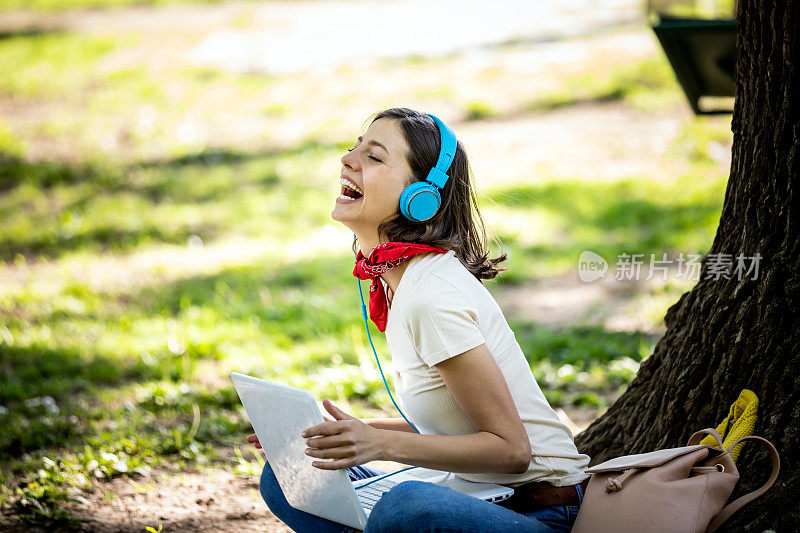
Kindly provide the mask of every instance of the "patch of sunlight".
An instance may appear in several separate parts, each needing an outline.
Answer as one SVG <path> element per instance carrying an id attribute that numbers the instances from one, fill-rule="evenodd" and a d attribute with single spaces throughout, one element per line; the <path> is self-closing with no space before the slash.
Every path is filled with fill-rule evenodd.
<path id="1" fill-rule="evenodd" d="M 42 297 L 60 294 L 68 284 L 90 279 L 91 290 L 111 295 L 129 292 L 134 287 L 142 287 L 162 283 L 171 283 L 196 276 L 211 275 L 233 267 L 254 264 L 269 258 L 271 263 L 291 264 L 322 253 L 349 253 L 352 234 L 343 225 L 329 223 L 301 238 L 288 242 L 278 238 L 237 238 L 225 239 L 206 244 L 197 236 L 192 236 L 186 246 L 158 245 L 124 255 L 102 254 L 77 254 L 57 260 L 18 265 L 10 264 L 0 266 L 0 283 L 7 294 L 33 291 Z"/>

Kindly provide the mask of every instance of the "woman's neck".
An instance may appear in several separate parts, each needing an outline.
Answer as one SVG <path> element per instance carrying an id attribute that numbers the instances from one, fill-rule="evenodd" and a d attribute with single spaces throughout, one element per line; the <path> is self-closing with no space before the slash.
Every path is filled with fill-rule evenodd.
<path id="1" fill-rule="evenodd" d="M 375 234 L 366 234 L 355 232 L 358 242 L 359 248 L 364 256 L 367 257 L 375 247 L 382 243 L 387 242 L 386 238 L 381 239 Z"/>
<path id="2" fill-rule="evenodd" d="M 386 295 L 388 296 L 390 306 L 397 288 L 404 273 L 409 263 L 408 259 L 401 264 L 385 273 L 380 276 L 387 284 L 392 293 Z"/>
<path id="3" fill-rule="evenodd" d="M 390 302 L 408 265 L 408 260 L 404 262 L 380 276 L 388 286 L 391 292 Z M 368 257 L 372 250 L 377 246 L 388 241 L 386 237 L 380 238 L 376 235 L 370 235 L 360 234 L 356 232 L 356 236 L 359 244 L 359 248 L 364 256 Z"/>

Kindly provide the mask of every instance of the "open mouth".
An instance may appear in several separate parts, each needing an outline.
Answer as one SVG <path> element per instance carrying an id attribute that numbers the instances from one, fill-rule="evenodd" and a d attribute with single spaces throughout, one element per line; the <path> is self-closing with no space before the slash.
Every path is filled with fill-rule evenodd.
<path id="1" fill-rule="evenodd" d="M 341 195 L 351 199 L 358 199 L 364 196 L 363 194 L 345 184 L 342 184 L 341 191 Z"/>

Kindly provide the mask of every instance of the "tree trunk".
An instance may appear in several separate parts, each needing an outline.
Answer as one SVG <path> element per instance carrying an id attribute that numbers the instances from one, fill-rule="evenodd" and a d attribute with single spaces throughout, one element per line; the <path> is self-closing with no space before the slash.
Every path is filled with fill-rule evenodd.
<path id="1" fill-rule="evenodd" d="M 709 253 L 703 257 L 699 283 L 669 308 L 665 317 L 666 331 L 628 388 L 604 415 L 576 438 L 577 447 L 592 457 L 592 465 L 616 456 L 684 445 L 693 431 L 714 426 L 725 417 L 743 387 L 754 391 L 760 400 L 755 433 L 772 441 L 781 456 L 781 473 L 773 487 L 756 501 L 744 507 L 721 529 L 729 531 L 800 531 L 800 468 L 800 270 L 800 203 L 797 190 L 800 162 L 800 0 L 774 3 L 739 2 L 737 17 L 736 97 L 732 122 L 733 142 L 731 170 L 719 226 Z M 771 466 L 766 454 L 757 444 L 746 444 L 737 463 L 742 476 L 733 497 L 754 490 L 766 480 Z M 713 254 L 730 254 L 734 262 L 739 253 L 748 258 L 761 255 L 758 275 L 713 279 L 709 267 Z"/>

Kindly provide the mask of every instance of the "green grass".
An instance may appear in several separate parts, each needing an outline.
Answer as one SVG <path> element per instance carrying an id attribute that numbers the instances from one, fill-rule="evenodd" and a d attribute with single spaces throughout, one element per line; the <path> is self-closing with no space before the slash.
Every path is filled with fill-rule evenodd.
<path id="1" fill-rule="evenodd" d="M 465 120 L 472 121 L 480 120 L 492 117 L 498 113 L 490 103 L 483 101 L 470 101 L 465 104 Z"/>
<path id="2" fill-rule="evenodd" d="M 268 258 L 249 265 L 134 289 L 94 290 L 89 281 L 63 276 L 70 281 L 58 290 L 32 289 L 7 292 L 0 297 L 0 312 L 4 317 L 0 355 L 4 365 L 0 403 L 9 412 L 1 418 L 8 429 L 0 439 L 0 451 L 9 463 L 3 470 L 27 480 L 6 495 L 18 511 L 56 522 L 69 519 L 62 511 L 69 500 L 67 489 L 92 476 L 106 478 L 149 469 L 164 463 L 179 465 L 214 461 L 213 447 L 238 443 L 250 428 L 226 376 L 235 369 L 309 389 L 317 395 L 349 403 L 357 414 L 390 407 L 361 328 L 351 272 L 352 258 L 345 254 L 295 262 L 290 258 Z M 125 180 L 123 168 L 111 173 L 55 173 L 54 183 L 35 166 L 29 181 L 8 186 L 1 253 L 8 257 L 20 249 L 31 261 L 66 256 L 86 265 L 105 251 L 129 252 L 157 244 L 184 243 L 186 234 L 197 233 L 207 242 L 233 232 L 262 238 L 268 235 L 284 243 L 299 239 L 324 221 L 332 191 L 323 193 L 293 176 L 268 171 L 283 158 L 290 158 L 301 172 L 303 158 L 327 149 L 312 144 L 295 152 L 245 158 L 222 155 L 211 165 L 201 156 L 147 168 L 135 186 Z M 491 194 L 491 210 L 537 215 L 537 211 L 557 220 L 564 239 L 547 244 L 525 247 L 511 234 L 500 234 L 510 249 L 512 271 L 499 277 L 498 283 L 514 282 L 573 267 L 583 247 L 607 254 L 621 250 L 700 249 L 711 240 L 721 198 L 721 182 L 680 181 L 663 186 L 640 179 L 595 184 L 571 182 L 511 187 Z M 602 408 L 634 375 L 639 361 L 651 351 L 656 338 L 635 334 L 618 334 L 598 328 L 559 330 L 518 323 L 512 325 L 536 376 L 552 405 Z M 13 222 L 23 199 L 69 197 L 61 210 L 29 211 L 38 221 L 28 226 Z M 213 375 L 222 382 L 210 387 L 195 383 L 196 377 Z M 385 357 L 389 351 L 382 336 L 374 336 L 377 351 Z M 209 170 L 209 183 L 191 181 L 198 170 Z M 276 201 L 278 194 L 291 194 L 305 205 Z M 109 228 L 117 237 L 108 240 L 95 228 Z M 146 230 L 174 226 L 171 234 Z M 45 457 L 57 462 L 57 467 L 45 468 Z M 130 211 L 140 214 L 129 228 Z M 70 239 L 65 228 L 78 228 Z"/>
<path id="3" fill-rule="evenodd" d="M 523 110 L 531 112 L 540 112 L 578 104 L 606 101 L 622 100 L 638 110 L 651 111 L 669 109 L 685 99 L 671 67 L 664 53 L 659 49 L 659 54 L 630 65 L 616 66 L 608 71 L 597 72 L 591 71 L 567 79 L 560 90 L 548 93 L 538 94 L 523 105 Z"/>
<path id="4" fill-rule="evenodd" d="M 585 180 L 562 180 L 495 189 L 487 192 L 487 211 L 501 221 L 510 220 L 508 224 L 498 225 L 498 233 L 511 252 L 512 271 L 500 278 L 506 283 L 559 273 L 574 268 L 582 251 L 591 250 L 603 256 L 613 268 L 618 254 L 627 253 L 662 254 L 702 254 L 707 251 L 720 216 L 725 183 L 720 177 L 702 178 L 697 175 L 685 175 L 668 184 L 633 178 L 602 182 L 589 182 Z M 520 220 L 530 221 L 530 224 L 520 224 Z"/>
<path id="5" fill-rule="evenodd" d="M 3 59 L 4 67 L 15 75 L 0 77 L 0 94 L 27 98 L 46 97 L 76 97 L 89 88 L 93 74 L 92 70 L 99 59 L 109 52 L 114 50 L 117 43 L 122 44 L 122 40 L 109 37 L 85 36 L 63 32 L 47 33 L 32 32 L 9 36 L 0 40 L 0 55 Z"/>
<path id="6" fill-rule="evenodd" d="M 252 114 L 278 121 L 304 115 L 310 104 L 261 98 L 281 79 L 194 67 L 165 72 L 117 61 L 140 43 L 137 35 L 99 37 L 59 32 L 12 35 L 0 39 L 0 56 L 13 75 L 0 79 L 0 98 L 9 108 L 34 109 L 42 118 L 11 114 L 0 119 L 0 277 L 14 281 L 0 290 L 0 486 L 0 510 L 43 527 L 72 524 L 71 506 L 98 480 L 130 475 L 137 480 L 155 468 L 182 469 L 215 465 L 251 473 L 248 459 L 218 459 L 215 448 L 241 445 L 250 428 L 228 376 L 233 369 L 309 389 L 319 398 L 333 398 L 359 416 L 392 411 L 363 328 L 347 245 L 313 254 L 314 247 L 342 237 L 329 218 L 337 188 L 338 159 L 353 139 L 334 135 L 337 117 L 316 126 L 297 142 L 282 146 L 281 128 L 259 132 L 259 147 L 200 146 L 172 141 L 172 133 L 190 112 L 213 123 L 226 117 L 203 115 L 208 97 L 224 90 L 225 102 L 252 103 Z M 566 176 L 481 190 L 482 210 L 510 253 L 510 271 L 487 283 L 489 290 L 575 269 L 579 252 L 589 248 L 611 261 L 618 253 L 704 252 L 712 241 L 724 194 L 725 175 L 712 159 L 714 144 L 729 141 L 730 130 L 708 119 L 682 121 L 671 156 L 688 161 L 692 172 L 662 184 L 641 175 L 603 182 L 570 180 Z M 613 332 L 601 326 L 546 327 L 522 321 L 510 322 L 538 380 L 553 406 L 601 409 L 628 383 L 657 340 L 652 334 Z M 539 95 L 538 104 L 518 103 L 535 112 L 612 97 L 653 110 L 676 95 L 661 57 L 611 72 L 570 81 L 565 96 Z M 494 103 L 475 100 L 464 107 L 471 120 L 495 116 Z M 675 287 L 647 296 L 658 301 L 652 322 L 681 291 Z M 407 95 L 435 103 L 447 98 L 449 89 L 432 89 Z M 100 140 L 113 132 L 123 148 L 105 153 Z M 70 140 L 68 156 L 51 156 L 51 142 Z M 387 64 L 428 68 L 430 61 L 412 58 Z M 42 0 L 30 5 L 38 9 L 64 8 L 70 3 Z M 384 336 L 372 337 L 383 360 L 389 359 Z"/>
<path id="7" fill-rule="evenodd" d="M 244 236 L 262 234 L 264 221 L 270 218 L 273 231 L 298 236 L 325 222 L 324 207 L 330 200 L 336 184 L 331 182 L 325 189 L 310 187 L 301 178 L 314 170 L 321 154 L 330 154 L 340 148 L 310 142 L 291 152 L 265 152 L 260 154 L 208 151 L 161 161 L 145 162 L 125 167 L 112 167 L 102 164 L 71 165 L 48 162 L 30 162 L 18 157 L 0 154 L 0 190 L 6 191 L 0 199 L 0 260 L 11 260 L 18 254 L 51 258 L 82 251 L 124 251 L 151 243 L 185 244 L 192 235 L 208 242 L 229 230 Z M 290 196 L 298 202 L 286 202 Z"/>
<path id="8" fill-rule="evenodd" d="M 510 324 L 524 353 L 530 363 L 535 376 L 549 402 L 557 406 L 606 407 L 610 393 L 621 393 L 635 375 L 641 361 L 652 352 L 659 335 L 639 333 L 612 332 L 600 327 L 577 326 L 561 330 L 538 327 L 530 323 L 516 322 Z"/>

